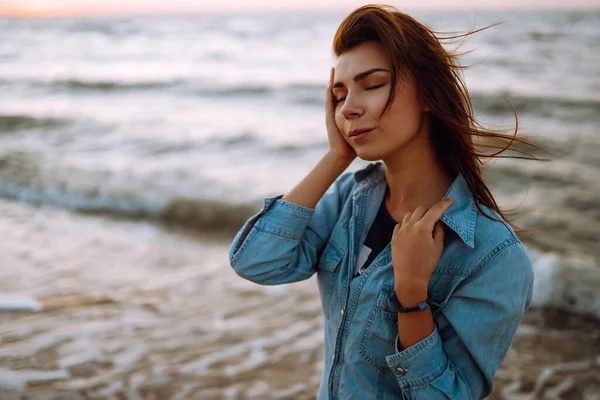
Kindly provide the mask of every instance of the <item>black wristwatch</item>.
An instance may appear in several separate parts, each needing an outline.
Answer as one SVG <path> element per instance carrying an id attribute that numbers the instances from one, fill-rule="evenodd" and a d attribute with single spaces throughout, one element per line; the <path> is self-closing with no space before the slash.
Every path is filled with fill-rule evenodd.
<path id="1" fill-rule="evenodd" d="M 429 307 L 429 304 L 425 301 L 414 307 L 407 308 L 403 308 L 401 304 L 398 310 L 398 313 L 409 313 L 414 312 L 421 311 Z"/>

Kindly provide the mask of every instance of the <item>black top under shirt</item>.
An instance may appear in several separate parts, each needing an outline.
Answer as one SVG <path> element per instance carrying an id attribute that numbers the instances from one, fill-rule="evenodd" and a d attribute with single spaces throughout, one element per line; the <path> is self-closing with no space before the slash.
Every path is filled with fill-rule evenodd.
<path id="1" fill-rule="evenodd" d="M 364 271 L 385 248 L 391 241 L 394 229 L 397 223 L 389 213 L 386 206 L 385 195 L 377 214 L 369 231 L 364 244 L 361 249 L 361 253 L 367 252 L 370 248 L 370 252 L 365 262 L 361 264 L 361 263 L 364 258 L 364 253 L 357 261 L 357 271 Z M 360 272 L 355 271 L 355 275 L 360 274 Z"/>

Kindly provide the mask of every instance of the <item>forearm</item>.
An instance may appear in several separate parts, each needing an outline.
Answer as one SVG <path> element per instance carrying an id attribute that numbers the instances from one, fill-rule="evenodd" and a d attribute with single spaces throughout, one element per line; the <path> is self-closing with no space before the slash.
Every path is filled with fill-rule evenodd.
<path id="1" fill-rule="evenodd" d="M 425 310 L 411 313 L 401 314 L 398 315 L 398 326 L 400 350 L 406 349 L 418 343 L 427 337 L 433 332 L 435 327 L 432 315 L 430 309 L 428 308 Z"/>
<path id="2" fill-rule="evenodd" d="M 301 180 L 295 187 L 282 197 L 283 200 L 308 208 L 314 208 L 327 190 L 344 171 L 350 164 L 353 160 L 345 160 L 329 152 L 328 151 L 306 177 Z"/>

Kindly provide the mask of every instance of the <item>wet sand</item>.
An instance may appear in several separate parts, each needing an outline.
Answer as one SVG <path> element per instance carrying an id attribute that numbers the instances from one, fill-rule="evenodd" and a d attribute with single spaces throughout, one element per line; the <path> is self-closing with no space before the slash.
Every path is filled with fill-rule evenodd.
<path id="1" fill-rule="evenodd" d="M 224 295 L 202 291 L 186 295 L 172 293 L 167 305 L 159 306 L 148 301 L 144 304 L 126 304 L 100 299 L 91 300 L 67 298 L 61 307 L 59 299 L 53 299 L 56 308 L 44 312 L 2 314 L 0 399 L 106 399 L 110 398 L 149 399 L 313 399 L 318 388 L 321 366 L 322 346 L 320 309 L 315 290 L 309 282 L 280 290 L 265 290 L 261 288 L 237 287 L 229 292 L 227 303 L 234 306 L 215 307 Z M 495 390 L 490 399 L 600 399 L 600 332 L 598 321 L 569 317 L 555 310 L 534 309 L 528 313 L 504 363 L 497 373 Z M 185 301 L 183 297 L 213 299 L 213 307 L 203 307 L 201 302 Z"/>

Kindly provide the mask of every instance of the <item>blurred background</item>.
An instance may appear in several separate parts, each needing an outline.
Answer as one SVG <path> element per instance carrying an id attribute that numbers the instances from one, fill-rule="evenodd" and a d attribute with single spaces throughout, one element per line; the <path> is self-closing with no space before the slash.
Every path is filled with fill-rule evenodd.
<path id="1" fill-rule="evenodd" d="M 198 2 L 30 0 L 0 1 L 0 289 L 0 399 L 191 399 L 314 399 L 321 374 L 322 318 L 315 280 L 279 287 L 261 287 L 238 278 L 230 269 L 227 250 L 235 232 L 260 207 L 263 197 L 286 192 L 302 178 L 327 150 L 323 100 L 333 58 L 330 44 L 338 24 L 353 9 L 365 3 L 348 0 L 329 1 L 326 7 L 313 0 L 279 2 L 202 0 Z M 486 177 L 502 207 L 518 209 L 517 226 L 531 230 L 521 236 L 533 261 L 536 277 L 533 303 L 496 378 L 495 399 L 600 399 L 600 5 L 598 1 L 561 2 L 469 0 L 458 5 L 427 0 L 390 3 L 440 31 L 469 30 L 504 20 L 504 24 L 472 36 L 460 50 L 474 50 L 460 62 L 477 65 L 464 73 L 480 121 L 510 129 L 516 124 L 506 98 L 517 110 L 520 131 L 562 157 L 550 163 L 499 159 L 486 165 Z M 358 159 L 349 169 L 359 169 L 366 164 Z"/>

